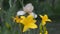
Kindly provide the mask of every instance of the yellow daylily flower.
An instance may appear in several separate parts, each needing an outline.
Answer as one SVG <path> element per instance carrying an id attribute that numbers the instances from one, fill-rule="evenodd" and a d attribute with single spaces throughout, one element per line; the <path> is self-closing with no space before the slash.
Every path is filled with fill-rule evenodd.
<path id="1" fill-rule="evenodd" d="M 19 21 L 23 20 L 17 16 L 16 16 L 13 21 L 19 23 L 21 22 Z"/>
<path id="2" fill-rule="evenodd" d="M 24 26 L 23 31 L 24 32 L 28 30 L 29 28 L 33 29 L 37 28 L 37 25 L 35 24 L 36 22 L 37 21 L 32 18 L 35 18 L 31 15 L 26 16 L 28 17 L 22 16 L 20 17 L 22 18 L 21 22 Z"/>
<path id="3" fill-rule="evenodd" d="M 46 31 L 45 34 L 48 34 L 48 31 Z"/>
<path id="4" fill-rule="evenodd" d="M 40 34 L 42 34 L 41 31 Z"/>
<path id="5" fill-rule="evenodd" d="M 46 24 L 46 20 L 47 21 L 51 22 L 51 20 L 47 18 L 49 17 L 46 15 L 42 16 L 41 14 L 40 16 L 42 19 L 42 25 L 45 25 Z"/>

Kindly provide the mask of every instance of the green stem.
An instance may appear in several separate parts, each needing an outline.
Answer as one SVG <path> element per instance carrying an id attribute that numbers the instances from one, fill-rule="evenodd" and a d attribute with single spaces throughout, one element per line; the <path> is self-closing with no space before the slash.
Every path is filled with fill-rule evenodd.
<path id="1" fill-rule="evenodd" d="M 46 28 L 44 25 L 43 28 L 44 33 L 45 33 L 47 29 Z"/>
<path id="2" fill-rule="evenodd" d="M 40 28 L 40 32 L 42 32 L 43 31 L 42 24 L 41 22 L 39 28 Z"/>
<path id="3" fill-rule="evenodd" d="M 30 30 L 29 29 L 28 34 L 30 34 Z"/>
<path id="4" fill-rule="evenodd" d="M 22 28 L 21 24 L 19 25 L 20 29 L 20 34 L 22 34 Z"/>

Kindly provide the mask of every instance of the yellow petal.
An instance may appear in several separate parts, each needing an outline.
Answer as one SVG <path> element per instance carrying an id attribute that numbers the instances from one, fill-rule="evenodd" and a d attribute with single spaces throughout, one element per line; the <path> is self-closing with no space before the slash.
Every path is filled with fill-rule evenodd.
<path id="1" fill-rule="evenodd" d="M 36 23 L 36 20 L 30 19 L 29 18 L 29 23 Z"/>
<path id="2" fill-rule="evenodd" d="M 27 18 L 29 19 L 33 19 L 34 17 L 32 15 L 28 15 Z"/>
<path id="3" fill-rule="evenodd" d="M 21 19 L 23 20 L 19 21 L 23 24 L 25 22 L 26 18 L 25 16 L 21 16 Z"/>
<path id="4" fill-rule="evenodd" d="M 48 31 L 46 31 L 45 34 L 48 34 Z"/>
<path id="5" fill-rule="evenodd" d="M 41 32 L 40 34 L 42 34 Z"/>
<path id="6" fill-rule="evenodd" d="M 32 22 L 29 26 L 29 28 L 35 29 L 36 27 L 37 29 L 37 25 L 33 23 Z"/>
<path id="7" fill-rule="evenodd" d="M 13 17 L 13 22 L 15 22 L 16 18 Z"/>
<path id="8" fill-rule="evenodd" d="M 24 20 L 19 21 L 23 24 L 25 23 Z"/>
<path id="9" fill-rule="evenodd" d="M 24 26 L 23 31 L 24 32 L 28 30 L 28 27 L 26 26 Z"/>
<path id="10" fill-rule="evenodd" d="M 17 23 L 21 22 L 19 21 L 21 20 L 16 20 Z"/>
<path id="11" fill-rule="evenodd" d="M 32 20 L 33 23 L 36 23 L 36 20 Z"/>
<path id="12" fill-rule="evenodd" d="M 47 14 L 43 15 L 46 16 L 47 16 Z"/>
<path id="13" fill-rule="evenodd" d="M 43 18 L 48 19 L 48 16 L 46 15 L 43 16 L 45 17 Z"/>
<path id="14" fill-rule="evenodd" d="M 13 20 L 14 22 L 20 18 L 17 16 L 14 18 L 13 16 Z"/>
<path id="15" fill-rule="evenodd" d="M 41 18 L 44 18 L 42 17 L 44 16 L 40 15 Z"/>
<path id="16" fill-rule="evenodd" d="M 49 18 L 47 21 L 51 22 L 51 20 Z"/>
<path id="17" fill-rule="evenodd" d="M 46 23 L 47 22 L 42 22 L 43 27 Z"/>
<path id="18" fill-rule="evenodd" d="M 22 20 L 23 19 L 27 18 L 25 16 L 21 16 Z"/>

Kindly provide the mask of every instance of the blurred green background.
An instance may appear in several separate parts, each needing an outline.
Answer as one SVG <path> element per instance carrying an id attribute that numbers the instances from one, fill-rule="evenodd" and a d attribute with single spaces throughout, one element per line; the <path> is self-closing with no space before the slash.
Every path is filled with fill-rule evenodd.
<path id="1" fill-rule="evenodd" d="M 16 16 L 16 12 L 20 10 L 22 10 L 22 5 L 24 5 L 24 6 L 29 3 L 32 3 L 34 7 L 33 13 L 34 11 L 37 15 L 42 14 L 42 15 L 47 14 L 52 21 L 51 23 L 47 23 L 46 27 L 47 25 L 47 29 L 49 33 L 50 34 L 60 34 L 60 18 L 59 20 L 60 16 L 60 0 L 22 0 L 24 1 L 20 0 L 0 0 L 0 34 L 28 34 L 28 33 L 33 34 L 39 34 L 39 28 L 35 29 L 36 30 L 32 30 L 29 32 L 23 32 L 25 33 L 22 32 L 22 28 L 20 28 L 21 26 L 21 24 L 18 24 L 13 22 L 13 18 L 12 17 Z M 39 23 L 40 20 L 38 16 L 37 21 L 38 19 L 37 23 L 39 26 L 40 21 Z"/>

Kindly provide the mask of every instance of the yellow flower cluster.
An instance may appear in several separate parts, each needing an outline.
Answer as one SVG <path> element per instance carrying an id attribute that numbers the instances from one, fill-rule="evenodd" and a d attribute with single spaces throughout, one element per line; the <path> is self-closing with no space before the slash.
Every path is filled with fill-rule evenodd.
<path id="1" fill-rule="evenodd" d="M 20 19 L 17 15 L 14 19 L 14 22 L 20 23 L 24 25 L 23 32 L 24 32 L 31 28 L 32 29 L 38 28 L 37 27 L 36 23 L 35 25 L 36 21 L 32 15 L 28 15 L 27 17 L 23 16 L 22 15 Z M 41 22 L 43 26 L 46 24 L 46 20 L 47 21 L 51 22 L 51 20 L 47 18 L 49 17 L 46 15 L 42 16 L 42 15 L 39 16 L 43 19 L 42 20 Z M 47 30 L 45 34 L 49 33 L 47 32 Z M 42 34 L 41 32 L 40 34 Z"/>

